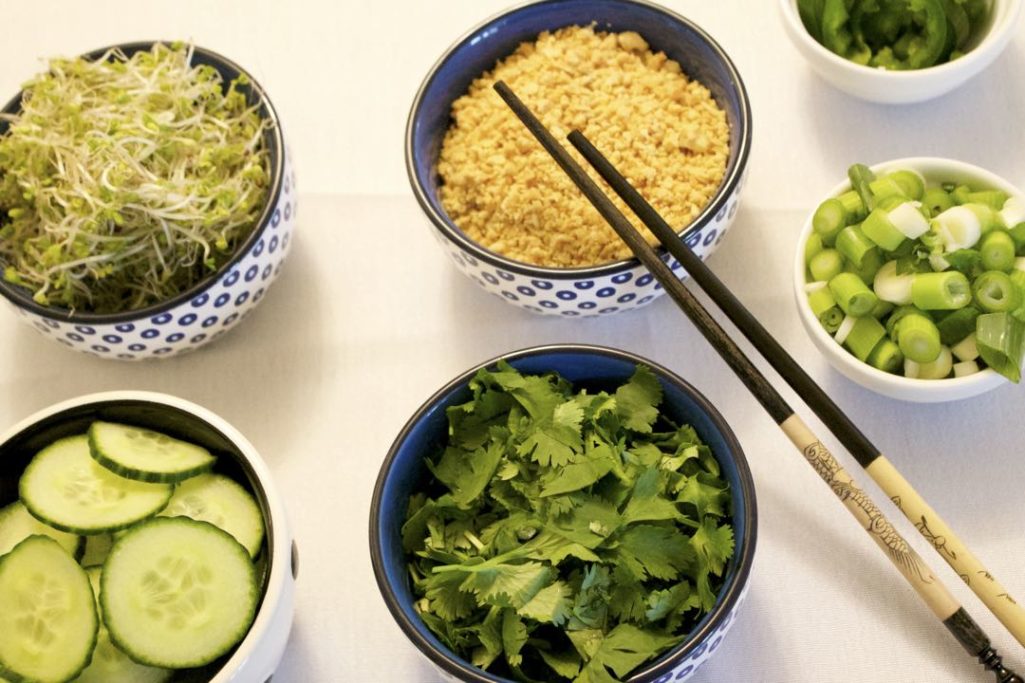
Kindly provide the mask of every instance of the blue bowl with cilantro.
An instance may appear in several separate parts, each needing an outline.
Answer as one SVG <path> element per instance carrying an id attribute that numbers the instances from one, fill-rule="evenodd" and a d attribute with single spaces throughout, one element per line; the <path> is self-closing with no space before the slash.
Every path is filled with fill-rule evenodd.
<path id="1" fill-rule="evenodd" d="M 683 681 L 718 649 L 746 594 L 756 544 L 757 514 L 752 477 L 742 449 L 721 415 L 696 389 L 664 367 L 620 350 L 584 345 L 554 345 L 521 350 L 481 364 L 455 378 L 424 403 L 399 433 L 382 466 L 371 503 L 370 544 L 374 574 L 387 606 L 406 636 L 444 673 L 463 681 Z"/>

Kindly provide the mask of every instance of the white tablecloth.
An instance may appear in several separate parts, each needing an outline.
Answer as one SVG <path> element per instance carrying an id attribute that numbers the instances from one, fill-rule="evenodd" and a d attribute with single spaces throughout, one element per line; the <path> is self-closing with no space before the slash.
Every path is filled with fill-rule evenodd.
<path id="1" fill-rule="evenodd" d="M 173 393 L 211 408 L 244 432 L 269 463 L 286 497 L 302 556 L 294 631 L 275 681 L 436 681 L 439 676 L 396 627 L 379 596 L 370 567 L 367 534 L 370 495 L 382 458 L 407 417 L 442 383 L 474 364 L 507 351 L 547 342 L 587 342 L 628 349 L 676 370 L 709 396 L 736 431 L 754 470 L 760 515 L 759 546 L 749 599 L 736 627 L 695 681 L 951 682 L 991 680 L 957 646 L 692 327 L 666 298 L 636 312 L 601 319 L 565 320 L 535 317 L 486 294 L 453 269 L 435 246 L 405 179 L 401 138 L 410 100 L 427 68 L 454 38 L 506 4 L 501 0 L 295 2 L 180 0 L 173 3 L 36 1 L 4 4 L 0 59 L 0 96 L 8 96 L 51 55 L 72 55 L 116 41 L 185 37 L 229 56 L 251 71 L 272 95 L 297 159 L 301 209 L 294 250 L 278 284 L 242 327 L 199 353 L 161 362 L 124 364 L 80 356 L 44 340 L 7 310 L 0 315 L 0 426 L 59 400 L 102 389 L 145 389 Z M 804 216 L 853 162 L 923 155 L 949 156 L 980 165 L 1025 185 L 1025 28 L 986 72 L 939 100 L 903 108 L 868 104 L 835 91 L 812 74 L 784 36 L 773 0 L 675 0 L 667 5 L 702 24 L 734 58 L 751 94 L 755 125 L 749 180 L 733 229 L 709 264 L 945 517 L 1013 594 L 1024 600 L 1025 389 L 1008 385 L 970 402 L 923 406 L 880 398 L 831 371 L 799 326 L 790 285 L 790 263 Z M 1025 653 L 902 518 L 898 525 L 1021 672 Z M 865 480 L 847 454 L 840 455 Z"/>

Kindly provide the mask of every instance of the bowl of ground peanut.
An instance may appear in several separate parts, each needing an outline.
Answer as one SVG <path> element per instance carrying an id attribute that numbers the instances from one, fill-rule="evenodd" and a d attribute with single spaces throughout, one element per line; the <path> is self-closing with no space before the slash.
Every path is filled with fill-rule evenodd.
<path id="1" fill-rule="evenodd" d="M 498 297 L 533 312 L 573 317 L 609 314 L 644 306 L 662 293 L 662 289 L 502 101 L 492 86 L 503 79 L 559 139 L 578 128 L 594 143 L 703 259 L 715 250 L 735 218 L 751 145 L 751 110 L 744 84 L 728 55 L 706 32 L 689 20 L 662 7 L 637 0 L 541 0 L 510 9 L 475 26 L 446 51 L 428 73 L 413 101 L 405 135 L 405 158 L 412 189 L 442 247 L 461 272 Z M 618 198 L 616 204 L 654 245 L 655 239 Z M 681 278 L 686 275 L 675 259 L 659 251 Z M 609 195 L 614 194 L 593 174 Z"/>

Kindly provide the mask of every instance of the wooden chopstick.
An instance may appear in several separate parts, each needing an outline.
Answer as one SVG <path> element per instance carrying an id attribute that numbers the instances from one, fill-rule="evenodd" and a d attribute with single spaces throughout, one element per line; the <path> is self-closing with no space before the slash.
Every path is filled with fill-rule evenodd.
<path id="1" fill-rule="evenodd" d="M 574 131 L 567 136 L 570 142 L 635 213 L 702 289 L 726 315 L 776 371 L 813 411 L 912 523 L 1018 641 L 1025 647 L 1025 612 L 947 524 L 928 504 L 887 458 L 868 439 L 836 404 L 697 256 L 687 246 L 665 221 L 580 131 Z"/>
<path id="2" fill-rule="evenodd" d="M 614 229 L 729 366 L 869 534 L 922 599 L 968 652 L 996 676 L 999 683 L 1025 683 L 1023 679 L 1005 666 L 986 635 L 894 527 L 866 493 L 856 485 L 851 477 L 738 346 L 695 298 L 659 256 L 580 166 L 503 81 L 494 85 L 496 91 Z M 682 266 L 691 272 L 686 263 L 678 258 Z"/>

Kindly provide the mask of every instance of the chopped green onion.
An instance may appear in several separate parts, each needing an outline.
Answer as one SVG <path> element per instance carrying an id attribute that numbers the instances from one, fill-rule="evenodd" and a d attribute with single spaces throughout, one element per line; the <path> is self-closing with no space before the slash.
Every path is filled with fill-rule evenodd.
<path id="1" fill-rule="evenodd" d="M 899 305 L 906 305 L 912 302 L 911 288 L 915 275 L 911 273 L 897 275 L 897 260 L 891 260 L 881 266 L 873 281 L 873 289 L 878 297 L 884 301 Z"/>
<path id="2" fill-rule="evenodd" d="M 919 173 L 910 170 L 902 169 L 891 173 L 886 177 L 897 183 L 901 190 L 904 196 L 912 200 L 917 201 L 922 198 L 925 190 L 925 183 L 924 179 Z"/>
<path id="3" fill-rule="evenodd" d="M 888 212 L 887 217 L 892 225 L 906 237 L 910 239 L 917 239 L 930 230 L 930 223 L 923 214 L 917 203 L 909 202 L 902 202 Z"/>
<path id="4" fill-rule="evenodd" d="M 861 265 L 857 266 L 849 262 L 845 264 L 844 270 L 858 276 L 866 285 L 870 285 L 883 264 L 884 260 L 882 254 L 878 248 L 873 248 L 864 254 Z"/>
<path id="5" fill-rule="evenodd" d="M 816 282 L 823 286 L 807 293 L 809 305 L 814 315 L 818 318 L 826 311 L 836 306 L 835 299 L 830 290 L 825 282 Z"/>
<path id="6" fill-rule="evenodd" d="M 890 197 L 908 198 L 901 184 L 896 181 L 890 174 L 886 176 L 879 177 L 869 183 L 869 189 L 878 205 L 878 203 Z"/>
<path id="7" fill-rule="evenodd" d="M 992 270 L 985 272 L 974 281 L 972 288 L 975 301 L 979 308 L 988 313 L 1014 310 L 1021 302 L 1021 298 L 1009 275 L 1001 271 Z"/>
<path id="8" fill-rule="evenodd" d="M 837 198 L 843 205 L 847 219 L 847 224 L 863 221 L 868 212 L 858 193 L 854 190 L 850 190 L 841 194 Z"/>
<path id="9" fill-rule="evenodd" d="M 895 306 L 892 303 L 879 299 L 870 313 L 871 316 L 879 320 L 886 316 L 894 310 Z"/>
<path id="10" fill-rule="evenodd" d="M 959 342 L 975 331 L 976 321 L 981 312 L 975 307 L 970 305 L 951 312 L 936 323 L 943 344 L 950 346 Z"/>
<path id="11" fill-rule="evenodd" d="M 838 330 L 845 318 L 843 311 L 837 305 L 821 313 L 818 318 L 824 329 L 830 334 L 835 334 Z"/>
<path id="12" fill-rule="evenodd" d="M 878 298 L 856 274 L 844 272 L 833 277 L 829 282 L 829 288 L 841 309 L 848 315 L 857 317 L 868 315 L 876 304 Z"/>
<path id="13" fill-rule="evenodd" d="M 974 246 L 980 238 L 982 233 L 982 223 L 979 212 L 966 205 L 959 205 L 945 211 L 934 218 L 932 224 L 942 240 L 946 251 L 953 251 Z"/>
<path id="14" fill-rule="evenodd" d="M 953 364 L 954 377 L 962 377 L 978 373 L 980 369 L 977 363 L 973 360 L 966 360 Z"/>
<path id="15" fill-rule="evenodd" d="M 958 205 L 967 204 L 970 200 L 971 188 L 965 185 L 958 185 L 949 191 L 952 200 Z"/>
<path id="16" fill-rule="evenodd" d="M 941 346 L 940 334 L 935 324 L 925 316 L 917 315 L 906 315 L 894 327 L 896 338 L 895 340 L 905 357 L 918 363 L 928 363 L 934 361 L 940 352 Z"/>
<path id="17" fill-rule="evenodd" d="M 1021 380 L 1021 366 L 1025 340 L 1025 324 L 1005 312 L 981 314 L 977 320 L 976 341 L 981 358 L 992 369 L 1016 383 Z"/>
<path id="18" fill-rule="evenodd" d="M 927 363 L 919 363 L 918 371 L 917 375 L 919 379 L 943 379 L 950 375 L 952 370 L 953 360 L 950 348 L 943 346 L 935 360 Z"/>
<path id="19" fill-rule="evenodd" d="M 844 270 L 844 259 L 840 252 L 835 249 L 824 249 L 814 256 L 809 263 L 809 270 L 814 280 L 819 281 L 827 281 Z"/>
<path id="20" fill-rule="evenodd" d="M 1008 272 L 1013 268 L 1015 257 L 1015 244 L 1010 234 L 1003 230 L 993 230 L 986 234 L 980 242 L 979 250 L 983 268 L 987 270 L 996 270 Z"/>
<path id="21" fill-rule="evenodd" d="M 809 263 L 813 257 L 824 249 L 821 237 L 818 233 L 812 232 L 805 244 L 805 250 L 804 254 L 805 258 L 805 264 Z"/>
<path id="22" fill-rule="evenodd" d="M 939 214 L 955 205 L 949 194 L 940 187 L 934 187 L 926 190 L 923 195 L 921 201 L 924 207 L 928 210 L 931 217 L 934 217 Z"/>
<path id="23" fill-rule="evenodd" d="M 858 320 L 858 318 L 846 314 L 834 335 L 834 339 L 840 344 L 844 344 L 849 334 Z"/>
<path id="24" fill-rule="evenodd" d="M 886 323 L 887 332 L 890 338 L 896 342 L 897 338 L 896 325 L 905 317 L 911 315 L 919 315 L 931 321 L 932 319 L 928 313 L 911 305 L 898 306 L 895 311 L 891 314 Z"/>
<path id="25" fill-rule="evenodd" d="M 862 164 L 854 164 L 848 168 L 848 176 L 851 182 L 852 189 L 858 194 L 867 212 L 875 208 L 875 200 L 869 186 L 871 182 L 875 179 L 875 174 L 866 166 Z"/>
<path id="26" fill-rule="evenodd" d="M 859 360 L 866 361 L 876 344 L 886 336 L 884 327 L 878 320 L 870 316 L 855 318 L 855 322 L 846 338 L 844 344 Z"/>
<path id="27" fill-rule="evenodd" d="M 860 267 L 865 254 L 876 247 L 875 243 L 866 236 L 860 226 L 854 225 L 843 228 L 835 237 L 835 247 L 854 267 Z"/>
<path id="28" fill-rule="evenodd" d="M 813 229 L 819 236 L 823 244 L 827 246 L 833 246 L 837 236 L 847 225 L 847 215 L 843 204 L 837 198 L 829 198 L 820 204 L 813 215 L 812 221 Z"/>
<path id="29" fill-rule="evenodd" d="M 1009 197 L 1000 209 L 998 214 L 1005 227 L 1011 228 L 1025 222 L 1025 203 L 1016 197 Z"/>
<path id="30" fill-rule="evenodd" d="M 938 273 L 915 273 L 912 285 L 912 303 L 919 308 L 927 310 L 953 310 L 961 308 L 970 303 L 972 296 L 971 288 L 968 279 L 964 274 L 957 271 L 946 271 Z"/>
<path id="31" fill-rule="evenodd" d="M 885 251 L 895 251 L 905 239 L 905 234 L 891 222 L 888 212 L 880 207 L 876 207 L 861 224 L 861 230 L 866 237 Z"/>
<path id="32" fill-rule="evenodd" d="M 885 372 L 893 373 L 897 372 L 903 363 L 904 357 L 897 344 L 886 338 L 879 341 L 866 360 L 871 366 L 876 368 Z"/>
<path id="33" fill-rule="evenodd" d="M 976 203 L 985 205 L 995 210 L 999 211 L 1004 205 L 1008 198 L 1008 194 L 1001 190 L 983 190 L 971 192 L 967 195 L 969 203 Z"/>
<path id="34" fill-rule="evenodd" d="M 963 339 L 950 347 L 953 354 L 961 361 L 973 361 L 979 357 L 978 347 L 976 341 L 976 334 L 974 331 Z"/>

